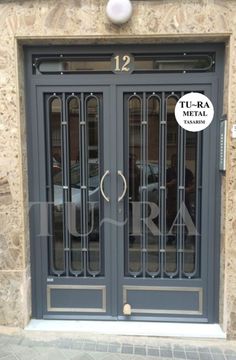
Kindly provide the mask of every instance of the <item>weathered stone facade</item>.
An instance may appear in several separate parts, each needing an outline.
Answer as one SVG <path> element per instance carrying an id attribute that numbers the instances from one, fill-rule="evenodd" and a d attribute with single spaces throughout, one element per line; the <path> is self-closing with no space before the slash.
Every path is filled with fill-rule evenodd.
<path id="1" fill-rule="evenodd" d="M 106 0 L 1 0 L 0 5 L 0 30 L 1 34 L 0 55 L 0 250 L 0 325 L 24 326 L 30 318 L 30 283 L 29 268 L 30 264 L 27 207 L 27 162 L 24 105 L 24 77 L 22 44 L 58 44 L 105 43 L 147 43 L 224 41 L 226 45 L 224 109 L 228 116 L 227 172 L 222 184 L 222 207 L 221 266 L 220 317 L 222 326 L 228 337 L 236 338 L 236 280 L 235 275 L 236 259 L 236 140 L 231 140 L 230 131 L 233 123 L 236 123 L 236 0 L 149 0 L 133 0 L 134 13 L 130 21 L 125 25 L 118 27 L 108 22 L 105 13 Z"/>

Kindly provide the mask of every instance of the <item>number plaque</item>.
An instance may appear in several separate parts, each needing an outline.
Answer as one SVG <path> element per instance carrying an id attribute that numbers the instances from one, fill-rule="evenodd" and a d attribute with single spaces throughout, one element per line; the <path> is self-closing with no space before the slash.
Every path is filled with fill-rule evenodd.
<path id="1" fill-rule="evenodd" d="M 127 74 L 131 73 L 134 69 L 134 59 L 132 55 L 128 53 L 117 53 L 112 56 L 111 62 L 112 66 L 112 70 L 114 73 L 121 74 Z"/>

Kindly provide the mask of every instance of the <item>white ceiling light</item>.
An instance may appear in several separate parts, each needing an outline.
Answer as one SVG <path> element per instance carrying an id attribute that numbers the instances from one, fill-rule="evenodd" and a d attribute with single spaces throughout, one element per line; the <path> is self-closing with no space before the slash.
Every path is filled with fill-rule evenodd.
<path id="1" fill-rule="evenodd" d="M 106 9 L 106 13 L 110 21 L 115 24 L 121 24 L 125 23 L 131 18 L 132 12 L 132 5 L 130 1 L 131 0 L 109 0 Z"/>

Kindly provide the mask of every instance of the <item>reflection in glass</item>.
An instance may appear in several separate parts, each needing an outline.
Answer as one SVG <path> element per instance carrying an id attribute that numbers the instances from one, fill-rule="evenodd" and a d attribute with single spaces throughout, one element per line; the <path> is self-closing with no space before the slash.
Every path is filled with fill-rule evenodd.
<path id="1" fill-rule="evenodd" d="M 159 98 L 154 95 L 148 98 L 148 153 L 147 166 L 148 200 L 154 206 L 158 206 L 159 180 L 159 138 L 160 104 Z M 155 235 L 149 228 L 148 230 L 147 249 L 147 269 L 148 273 L 157 273 L 159 270 L 159 236 Z M 158 229 L 159 228 L 158 217 L 153 220 Z"/>
<path id="2" fill-rule="evenodd" d="M 191 72 L 198 71 L 213 71 L 214 69 L 213 57 L 210 55 L 179 55 L 181 56 L 175 55 L 169 56 L 164 54 L 164 56 L 154 57 L 140 56 L 135 59 L 135 71 L 148 71 L 163 72 L 167 71 L 178 72 L 187 71 Z"/>
<path id="3" fill-rule="evenodd" d="M 186 159 L 185 189 L 185 204 L 188 211 L 195 226 L 197 226 L 196 219 L 196 186 L 197 164 L 197 133 L 186 132 Z M 196 244 L 197 236 L 189 235 L 186 229 L 184 240 L 184 260 L 183 269 L 186 274 L 190 274 L 194 273 L 196 266 Z"/>
<path id="4" fill-rule="evenodd" d="M 177 226 L 171 226 L 175 223 L 175 219 L 177 214 L 177 189 L 178 165 L 177 161 L 178 159 L 177 155 L 178 151 L 178 125 L 175 119 L 174 111 L 177 100 L 176 98 L 171 96 L 172 97 L 167 98 L 167 138 L 166 161 L 167 168 L 166 171 L 166 189 L 167 191 L 166 206 L 166 258 L 165 271 L 170 274 L 176 272 L 177 268 Z"/>
<path id="5" fill-rule="evenodd" d="M 43 60 L 37 63 L 36 67 L 39 73 L 46 74 L 55 73 L 76 73 L 83 72 L 87 73 L 92 72 L 109 72 L 111 69 L 111 63 L 110 59 L 95 59 L 97 58 L 92 59 L 86 58 L 69 59 L 63 58 L 65 59 L 51 59 Z"/>
<path id="6" fill-rule="evenodd" d="M 81 210 L 81 195 L 80 166 L 80 133 L 79 129 L 80 113 L 80 106 L 78 98 L 73 97 L 69 100 L 68 107 L 68 117 L 69 147 L 70 181 L 70 192 L 71 196 L 70 201 L 75 205 L 71 208 L 76 212 L 71 215 L 75 217 L 76 233 L 81 234 L 80 214 Z M 76 236 L 76 234 L 71 234 L 71 265 L 72 271 L 81 272 L 82 270 L 82 245 L 81 236 Z"/>
<path id="7" fill-rule="evenodd" d="M 129 125 L 129 142 L 128 146 L 129 158 L 129 182 L 128 186 L 129 202 L 129 232 L 128 255 L 128 271 L 131 273 L 139 273 L 141 270 L 141 241 L 142 239 L 140 235 L 133 234 L 132 224 L 133 214 L 133 206 L 132 202 L 138 203 L 140 200 L 140 194 L 139 190 L 140 186 L 140 171 L 142 170 L 141 155 L 141 122 L 142 116 L 141 99 L 137 96 L 132 96 L 129 100 L 128 104 L 129 108 L 129 119 L 128 117 Z"/>
<path id="8" fill-rule="evenodd" d="M 210 72 L 214 71 L 214 55 L 210 53 L 208 54 L 175 54 L 171 55 L 165 54 L 157 56 L 155 55 L 135 55 L 135 59 L 134 63 L 136 72 L 184 72 L 182 71 L 195 72 L 199 71 L 204 72 Z M 110 56 L 104 56 L 99 58 L 86 56 L 76 57 L 67 57 L 65 56 L 60 58 L 54 57 L 34 59 L 36 73 L 42 74 L 75 73 L 109 73 L 112 69 L 112 62 Z"/>
<path id="9" fill-rule="evenodd" d="M 128 192 L 129 200 L 126 210 L 129 216 L 129 237 L 125 244 L 125 274 L 129 276 L 158 277 L 170 278 L 177 277 L 199 277 L 200 238 L 201 224 L 200 210 L 201 206 L 201 187 L 202 139 L 201 134 L 186 132 L 178 126 L 174 114 L 175 106 L 181 94 L 177 93 L 162 94 L 166 106 L 162 119 L 161 102 L 158 94 L 154 93 L 133 94 L 128 99 L 128 131 L 127 138 L 129 159 L 126 163 L 126 174 L 128 174 L 129 184 Z M 195 226 L 199 235 L 189 235 L 189 218 Z M 150 215 L 155 206 L 159 211 L 159 199 L 162 214 L 153 219 Z M 155 226 L 151 228 L 147 222 L 147 216 Z M 148 226 L 142 226 L 142 216 L 146 216 L 145 222 Z M 184 208 L 189 213 L 188 219 L 183 213 Z M 162 162 L 159 168 L 159 157 Z M 162 235 L 157 234 L 160 228 Z M 157 229 L 157 233 L 153 233 L 153 229 Z M 161 190 L 159 184 L 160 180 L 162 185 Z M 147 199 L 149 204 L 145 206 Z"/>
<path id="10" fill-rule="evenodd" d="M 98 98 L 93 96 L 89 96 L 86 103 L 87 134 L 88 152 L 88 183 L 89 211 L 88 229 L 89 233 L 88 238 L 88 269 L 92 274 L 101 272 L 101 249 L 99 231 L 99 195 L 98 191 L 99 185 L 99 105 Z"/>
<path id="11" fill-rule="evenodd" d="M 53 250 L 52 252 L 54 269 L 57 271 L 63 271 L 64 267 L 64 254 L 63 231 L 63 201 L 62 184 L 61 161 L 62 156 L 61 149 L 61 100 L 58 98 L 54 98 L 50 103 L 50 117 L 51 139 L 51 155 L 52 157 L 51 162 L 52 184 L 54 193 L 53 222 Z"/>

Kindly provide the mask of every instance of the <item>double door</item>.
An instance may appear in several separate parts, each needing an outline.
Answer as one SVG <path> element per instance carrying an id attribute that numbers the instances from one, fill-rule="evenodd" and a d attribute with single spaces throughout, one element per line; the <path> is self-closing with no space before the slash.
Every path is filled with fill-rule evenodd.
<path id="1" fill-rule="evenodd" d="M 69 83 L 38 87 L 36 91 L 36 103 L 38 142 L 38 191 L 36 199 L 41 205 L 33 210 L 34 219 L 44 218 L 43 230 L 42 221 L 34 222 L 35 233 L 41 234 L 35 241 L 35 266 L 38 284 L 35 293 L 36 317 L 73 319 L 142 320 L 214 322 L 216 309 L 214 287 L 214 210 L 215 204 L 214 191 L 216 184 L 216 144 L 217 124 L 215 119 L 205 132 L 191 133 L 182 129 L 175 120 L 174 109 L 179 98 L 186 93 L 193 91 L 201 92 L 208 96 L 216 107 L 216 89 L 212 84 L 198 81 L 194 86 L 190 81 L 156 85 L 156 81 L 150 78 L 147 82 L 142 77 L 133 84 L 111 83 L 101 80 L 101 85 L 91 77 L 85 86 L 75 79 Z"/>

